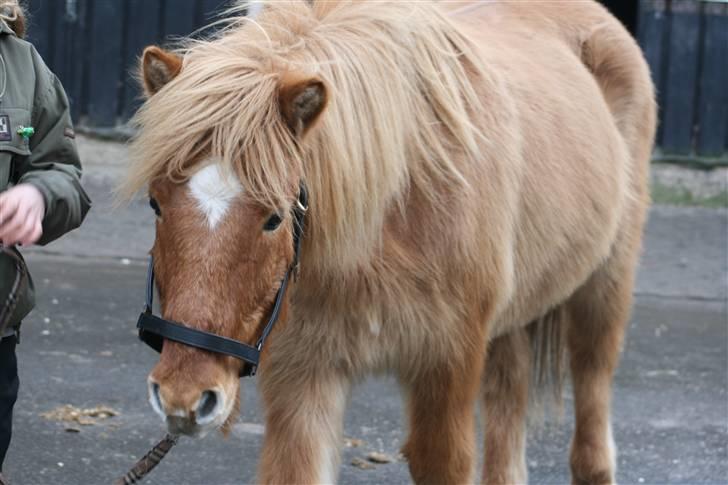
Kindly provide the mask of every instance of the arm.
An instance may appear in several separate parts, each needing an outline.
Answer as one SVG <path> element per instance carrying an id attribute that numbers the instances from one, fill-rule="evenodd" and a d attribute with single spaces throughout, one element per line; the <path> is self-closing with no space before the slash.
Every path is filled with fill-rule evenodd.
<path id="1" fill-rule="evenodd" d="M 35 133 L 30 139 L 31 156 L 25 157 L 17 157 L 15 172 L 17 183 L 15 190 L 27 184 L 35 188 L 42 196 L 45 208 L 42 220 L 42 235 L 37 242 L 42 245 L 46 244 L 79 226 L 90 207 L 90 201 L 80 183 L 81 165 L 74 141 L 74 136 L 67 97 L 59 81 L 47 68 L 37 53 L 33 49 L 33 59 L 36 71 L 36 87 L 32 118 Z"/>

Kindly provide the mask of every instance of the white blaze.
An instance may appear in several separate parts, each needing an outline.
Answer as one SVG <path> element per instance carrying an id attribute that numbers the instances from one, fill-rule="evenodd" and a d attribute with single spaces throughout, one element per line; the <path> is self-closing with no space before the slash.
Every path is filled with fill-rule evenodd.
<path id="1" fill-rule="evenodd" d="M 199 208 L 207 218 L 210 229 L 214 229 L 219 222 L 223 219 L 231 203 L 243 192 L 243 188 L 239 181 L 232 171 L 226 171 L 216 160 L 212 162 L 192 176 L 188 183 L 189 189 Z"/>

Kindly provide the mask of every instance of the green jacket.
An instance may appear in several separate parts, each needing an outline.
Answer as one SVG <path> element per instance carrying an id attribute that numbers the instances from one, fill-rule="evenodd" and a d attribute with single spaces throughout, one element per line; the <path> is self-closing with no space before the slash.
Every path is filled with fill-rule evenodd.
<path id="1" fill-rule="evenodd" d="M 79 226 L 90 207 L 90 201 L 80 183 L 81 165 L 74 141 L 75 137 L 69 111 L 69 104 L 61 83 L 49 69 L 31 44 L 17 37 L 5 22 L 0 20 L 0 192 L 20 183 L 32 184 L 41 192 L 45 200 L 46 210 L 42 225 L 44 232 L 38 244 L 44 245 Z M 15 278 L 16 265 L 12 258 L 0 252 L 0 305 L 4 305 Z M 33 284 L 31 280 L 19 296 L 19 301 L 8 323 L 15 328 L 34 306 Z M 17 133 L 20 126 L 34 128 L 35 132 L 28 138 Z"/>

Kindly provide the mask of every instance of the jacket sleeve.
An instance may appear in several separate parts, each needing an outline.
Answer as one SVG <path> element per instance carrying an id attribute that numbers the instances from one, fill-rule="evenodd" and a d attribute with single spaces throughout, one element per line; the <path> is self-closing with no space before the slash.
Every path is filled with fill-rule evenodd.
<path id="1" fill-rule="evenodd" d="M 24 157 L 17 157 L 16 174 L 17 183 L 26 183 L 34 185 L 43 195 L 45 202 L 45 215 L 43 221 L 43 234 L 38 244 L 45 245 L 79 226 L 83 220 L 91 205 L 90 200 L 80 183 L 82 168 L 74 140 L 75 137 L 70 116 L 68 100 L 59 80 L 46 66 L 34 48 L 32 52 L 36 75 L 35 98 L 33 104 L 32 121 L 35 132 L 30 138 L 31 155 Z"/>

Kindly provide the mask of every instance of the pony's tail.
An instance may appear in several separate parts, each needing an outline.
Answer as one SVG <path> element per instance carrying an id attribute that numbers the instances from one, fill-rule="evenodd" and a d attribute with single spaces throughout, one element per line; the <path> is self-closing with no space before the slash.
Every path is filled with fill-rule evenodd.
<path id="1" fill-rule="evenodd" d="M 633 165 L 641 165 L 645 171 L 650 159 L 653 139 L 655 134 L 657 113 L 654 89 L 648 66 L 639 47 L 634 39 L 619 21 L 606 11 L 605 7 L 598 6 L 603 11 L 594 25 L 587 27 L 582 37 L 580 58 L 595 78 L 629 151 Z"/>
<path id="2" fill-rule="evenodd" d="M 6 23 L 15 33 L 20 38 L 24 38 L 26 31 L 26 15 L 24 10 L 17 0 L 0 0 L 0 19 Z"/>
<path id="3" fill-rule="evenodd" d="M 558 306 L 542 317 L 534 321 L 527 327 L 530 343 L 531 364 L 529 398 L 529 413 L 531 421 L 537 424 L 542 420 L 546 411 L 551 411 L 559 417 L 563 415 L 563 390 L 566 374 L 567 347 L 566 342 L 567 324 L 566 309 L 562 306 Z"/>

